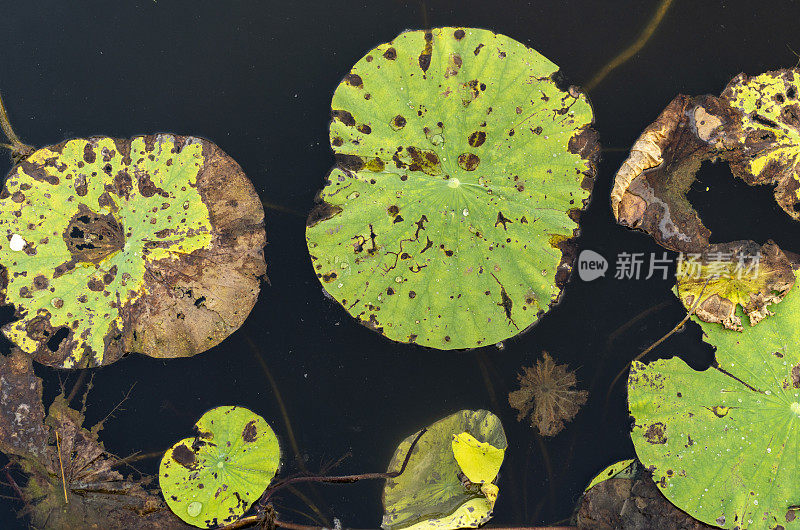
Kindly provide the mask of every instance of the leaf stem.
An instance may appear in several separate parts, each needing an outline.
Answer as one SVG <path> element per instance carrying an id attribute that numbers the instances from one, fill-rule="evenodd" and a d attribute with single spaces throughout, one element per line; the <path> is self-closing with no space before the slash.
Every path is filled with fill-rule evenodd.
<path id="1" fill-rule="evenodd" d="M 2 99 L 2 95 L 0 95 L 0 127 L 11 144 L 4 143 L 0 143 L 1 146 L 12 151 L 12 159 L 16 162 L 21 159 L 26 157 L 34 151 L 33 147 L 23 143 L 15 133 L 10 123 L 7 112 Z"/>
<path id="2" fill-rule="evenodd" d="M 676 332 L 687 322 L 694 313 L 700 302 L 703 294 L 711 278 L 709 276 L 705 282 L 693 305 L 681 321 L 666 334 L 656 341 L 630 361 L 626 365 L 616 376 L 610 385 L 606 397 L 606 404 L 608 401 L 612 390 L 618 381 L 630 367 L 632 363 L 638 361 Z"/>
<path id="3" fill-rule="evenodd" d="M 263 504 L 276 491 L 291 484 L 302 482 L 311 482 L 334 483 L 353 483 L 361 480 L 382 479 L 395 478 L 404 472 L 410 459 L 412 453 L 417 443 L 427 429 L 422 429 L 413 441 L 407 452 L 400 469 L 396 471 L 388 472 L 371 473 L 337 476 L 304 476 L 289 478 L 282 481 L 267 489 L 261 501 Z"/>
<path id="4" fill-rule="evenodd" d="M 637 40 L 627 48 L 621 52 L 597 72 L 593 78 L 583 87 L 587 92 L 595 88 L 611 72 L 629 60 L 640 51 L 650 39 L 660 24 L 672 4 L 672 0 L 662 0 L 656 12 Z"/>

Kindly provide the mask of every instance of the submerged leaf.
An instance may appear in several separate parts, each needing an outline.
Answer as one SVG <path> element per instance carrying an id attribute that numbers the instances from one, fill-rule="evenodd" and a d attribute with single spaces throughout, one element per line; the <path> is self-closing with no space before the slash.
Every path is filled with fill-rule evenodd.
<path id="1" fill-rule="evenodd" d="M 252 185 L 236 163 L 211 142 L 199 138 L 159 135 L 122 140 L 103 137 L 72 140 L 36 151 L 12 169 L 0 194 L 0 301 L 15 305 L 18 319 L 2 329 L 7 337 L 40 362 L 57 367 L 82 367 L 109 364 L 128 352 L 140 352 L 156 357 L 190 356 L 216 345 L 241 325 L 255 302 L 259 288 L 259 277 L 265 273 L 263 209 Z"/>
<path id="2" fill-rule="evenodd" d="M 411 528 L 476 528 L 490 519 L 498 490 L 492 482 L 497 474 L 507 442 L 499 417 L 485 410 L 463 410 L 433 423 L 419 439 L 403 473 L 395 478 L 387 479 L 383 492 L 384 514 L 382 528 L 390 529 Z M 466 464 L 466 469 L 459 465 L 457 448 L 466 450 L 473 459 L 476 455 L 471 451 L 477 447 L 490 453 L 492 462 Z M 389 472 L 399 470 L 412 443 L 417 437 L 417 433 L 408 437 L 398 446 L 388 467 Z M 478 471 L 473 477 L 486 480 L 484 484 L 473 483 L 467 472 Z M 469 435 L 474 442 L 468 440 L 463 434 Z M 487 478 L 493 473 L 492 480 Z"/>
<path id="3" fill-rule="evenodd" d="M 258 499 L 272 480 L 279 466 L 280 452 L 277 437 L 264 419 L 244 407 L 224 406 L 207 411 L 196 423 L 197 436 L 182 440 L 171 447 L 163 456 L 159 470 L 159 482 L 168 505 L 173 512 L 189 524 L 203 528 L 209 528 L 230 523 L 244 514 L 252 503 Z"/>
<path id="4" fill-rule="evenodd" d="M 564 429 L 566 423 L 573 419 L 588 398 L 588 392 L 584 390 L 574 390 L 577 380 L 574 371 L 569 371 L 566 364 L 556 365 L 551 356 L 545 351 L 542 359 L 538 360 L 534 367 L 523 367 L 523 373 L 518 375 L 521 388 L 508 394 L 509 404 L 519 411 L 518 420 L 522 420 L 530 415 L 531 425 L 539 430 L 543 436 L 554 436 Z"/>
<path id="5" fill-rule="evenodd" d="M 630 413 L 636 421 L 631 434 L 639 460 L 650 470 L 665 496 L 679 508 L 706 523 L 727 528 L 775 528 L 778 524 L 790 529 L 800 527 L 793 508 L 800 498 L 800 483 L 796 480 L 800 469 L 797 450 L 800 445 L 800 327 L 796 324 L 800 310 L 800 290 L 795 286 L 774 309 L 775 314 L 745 333 L 732 333 L 718 324 L 701 324 L 709 342 L 716 347 L 716 364 L 703 372 L 696 372 L 677 357 L 648 364 L 633 363 L 628 383 Z"/>
<path id="6" fill-rule="evenodd" d="M 591 108 L 584 94 L 572 87 L 562 92 L 553 77 L 558 67 L 535 51 L 508 37 L 479 29 L 438 28 L 429 31 L 409 31 L 367 53 L 344 79 L 333 96 L 330 138 L 337 162 L 307 222 L 307 243 L 315 271 L 323 286 L 356 319 L 393 340 L 444 349 L 469 348 L 497 343 L 528 328 L 556 302 L 572 268 L 578 215 L 589 199 L 598 151 Z"/>
<path id="7" fill-rule="evenodd" d="M 31 358 L 15 348 L 9 356 L 0 356 L 0 451 L 6 454 L 35 459 L 44 458 L 47 452 L 47 431 L 44 425 L 45 412 L 42 400 L 42 382 L 33 372 Z"/>
<path id="8" fill-rule="evenodd" d="M 628 530 L 651 529 L 697 530 L 716 528 L 697 521 L 677 508 L 663 496 L 647 471 L 634 463 L 626 471 L 635 468 L 631 473 L 624 472 L 596 484 L 585 492 L 580 502 L 575 521 L 580 530 Z"/>
<path id="9" fill-rule="evenodd" d="M 0 357 L 0 415 L 4 419 L 0 428 L 0 449 L 25 476 L 20 492 L 27 505 L 18 515 L 30 516 L 30 526 L 34 528 L 144 528 L 152 529 L 185 528 L 184 524 L 170 512 L 157 492 L 150 491 L 148 476 L 137 480 L 131 477 L 124 478 L 118 470 L 123 461 L 106 451 L 99 439 L 100 424 L 88 429 L 83 426 L 84 414 L 70 407 L 63 394 L 56 397 L 50 405 L 46 418 L 41 398 L 42 381 L 34 375 L 31 357 L 15 349 L 10 357 Z"/>

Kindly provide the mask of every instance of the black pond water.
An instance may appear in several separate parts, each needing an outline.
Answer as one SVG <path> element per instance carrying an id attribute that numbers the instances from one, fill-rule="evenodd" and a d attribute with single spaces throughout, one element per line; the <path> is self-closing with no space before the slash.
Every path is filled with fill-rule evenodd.
<path id="1" fill-rule="evenodd" d="M 157 2 L 4 2 L 0 24 L 0 87 L 18 133 L 28 143 L 43 147 L 70 138 L 101 134 L 123 137 L 165 131 L 209 137 L 242 165 L 264 201 L 281 207 L 266 210 L 269 280 L 246 324 L 223 344 L 192 359 L 161 361 L 135 355 L 96 371 L 89 399 L 88 423 L 102 419 L 135 383 L 129 398 L 102 432 L 106 447 L 117 454 L 162 450 L 189 433 L 194 422 L 205 410 L 221 404 L 240 404 L 268 418 L 283 442 L 287 473 L 296 472 L 281 411 L 256 355 L 260 355 L 274 375 L 307 467 L 313 470 L 350 452 L 352 456 L 337 469 L 340 474 L 383 470 L 399 440 L 432 421 L 463 408 L 487 408 L 502 417 L 509 443 L 493 525 L 554 523 L 568 518 L 586 483 L 608 463 L 633 456 L 623 384 L 605 400 L 610 381 L 625 363 L 674 326 L 684 313 L 665 280 L 614 280 L 614 264 L 620 252 L 662 253 L 647 236 L 615 226 L 607 202 L 612 177 L 637 135 L 676 94 L 717 93 L 738 72 L 757 73 L 797 63 L 799 3 L 787 0 L 764 3 L 675 1 L 649 45 L 590 92 L 605 153 L 591 206 L 585 218 L 580 247 L 600 252 L 612 263 L 608 276 L 587 284 L 573 277 L 560 304 L 529 333 L 507 341 L 502 351 L 493 346 L 470 352 L 442 352 L 390 342 L 354 322 L 336 303 L 324 297 L 310 265 L 304 239 L 304 217 L 333 162 L 327 135 L 331 95 L 341 78 L 367 50 L 409 28 L 451 25 L 484 27 L 512 36 L 558 63 L 574 84 L 581 84 L 637 37 L 659 3 L 651 1 L 559 2 L 365 1 Z M 800 251 L 796 228 L 778 216 L 768 194 L 731 182 L 727 168 L 704 168 L 692 194 L 718 240 L 774 238 L 789 250 Z M 566 431 L 551 439 L 539 440 L 506 403 L 521 366 L 532 364 L 543 350 L 578 370 L 581 385 L 591 393 L 587 404 Z M 306 489 L 328 518 L 337 517 L 348 527 L 375 528 L 380 523 L 380 483 Z M 699 327 L 692 325 L 657 348 L 650 357 L 679 355 L 697 369 L 708 365 L 712 352 L 701 343 Z M 69 373 L 38 367 L 49 400 Z M 14 515 L 15 503 L 2 500 L 0 527 L 25 526 Z M 278 504 L 307 510 L 300 501 L 285 495 Z M 158 460 L 137 463 L 142 472 L 156 473 Z M 0 174 L 11 166 L 3 159 Z"/>

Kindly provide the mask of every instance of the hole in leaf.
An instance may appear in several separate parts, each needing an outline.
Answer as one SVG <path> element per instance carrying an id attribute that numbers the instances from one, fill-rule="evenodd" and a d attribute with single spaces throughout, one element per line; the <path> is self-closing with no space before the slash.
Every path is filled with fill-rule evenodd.
<path id="1" fill-rule="evenodd" d="M 771 238 L 781 249 L 796 252 L 800 251 L 800 244 L 797 239 L 798 223 L 786 214 L 775 201 L 772 186 L 749 186 L 742 180 L 734 177 L 726 164 L 718 163 L 704 162 L 697 174 L 697 179 L 687 194 L 687 198 L 711 233 L 711 243 L 742 240 L 752 240 L 762 244 Z M 796 203 L 794 209 L 800 208 L 800 203 Z"/>
<path id="2" fill-rule="evenodd" d="M 63 340 L 66 339 L 69 334 L 69 327 L 63 326 L 58 328 L 54 334 L 48 339 L 47 346 L 50 351 L 57 352 Z"/>

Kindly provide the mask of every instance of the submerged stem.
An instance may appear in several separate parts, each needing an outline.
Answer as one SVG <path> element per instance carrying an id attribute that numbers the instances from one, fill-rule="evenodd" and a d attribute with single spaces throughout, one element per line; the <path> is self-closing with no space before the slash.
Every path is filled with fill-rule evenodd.
<path id="1" fill-rule="evenodd" d="M 672 3 L 672 0 L 662 0 L 653 17 L 635 42 L 621 52 L 602 68 L 589 82 L 585 84 L 583 88 L 587 91 L 594 89 L 609 73 L 629 60 L 642 49 L 652 36 L 660 24 Z"/>
<path id="2" fill-rule="evenodd" d="M 625 373 L 629 369 L 633 362 L 638 361 L 676 332 L 681 329 L 694 313 L 700 302 L 703 294 L 711 278 L 708 278 L 704 284 L 693 305 L 681 321 L 667 333 L 639 354 L 633 359 L 619 372 L 610 385 L 606 397 L 606 402 L 608 402 L 611 392 L 617 382 Z"/>
<path id="3" fill-rule="evenodd" d="M 7 112 L 2 99 L 2 95 L 0 95 L 0 127 L 11 144 L 0 143 L 1 146 L 12 151 L 12 159 L 16 162 L 28 156 L 34 151 L 33 147 L 23 143 L 15 133 L 10 123 Z"/>

